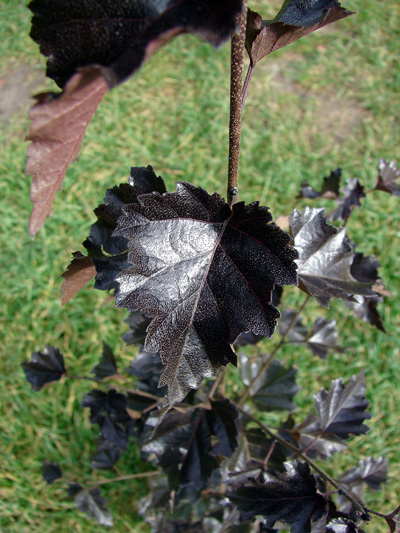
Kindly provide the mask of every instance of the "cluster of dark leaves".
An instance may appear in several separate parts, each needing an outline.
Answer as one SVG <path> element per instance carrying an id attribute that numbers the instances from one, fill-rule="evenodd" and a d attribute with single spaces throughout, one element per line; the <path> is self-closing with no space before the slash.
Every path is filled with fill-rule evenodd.
<path id="1" fill-rule="evenodd" d="M 298 451 L 305 457 L 326 459 L 346 448 L 349 436 L 365 434 L 369 429 L 363 422 L 370 417 L 365 396 L 364 374 L 359 374 L 346 386 L 341 379 L 333 381 L 329 391 L 323 389 L 314 396 L 314 412 L 295 425 L 292 414 L 275 435 L 264 426 L 256 428 L 239 410 L 233 401 L 224 398 L 210 399 L 207 384 L 179 404 L 179 410 L 171 409 L 160 418 L 152 397 L 153 406 L 136 401 L 131 402 L 131 393 L 122 394 L 111 388 L 106 392 L 96 389 L 84 396 L 81 406 L 90 408 L 90 421 L 99 426 L 100 433 L 97 451 L 90 459 L 91 468 L 110 469 L 127 448 L 130 437 L 141 448 L 142 459 L 153 463 L 160 471 L 159 476 L 151 477 L 151 493 L 140 502 L 140 512 L 156 531 L 270 531 L 282 524 L 292 532 L 309 531 L 359 531 L 360 512 L 340 493 L 332 496 L 319 474 L 312 474 L 308 463 L 295 459 Z M 298 390 L 295 380 L 296 371 L 274 361 L 255 384 L 251 402 L 257 410 L 294 410 L 293 398 Z M 381 458 L 375 459 L 368 457 L 342 475 L 339 480 L 341 487 L 357 501 L 362 502 L 364 485 L 377 491 L 387 477 L 387 462 Z M 73 498 L 77 508 L 102 525 L 112 525 L 112 518 L 98 487 L 75 481 L 67 481 L 68 496 Z M 157 355 L 142 351 L 129 367 L 129 372 L 135 375 L 138 396 L 144 392 L 154 395 L 161 368 L 157 363 Z M 119 375 L 112 350 L 105 344 L 102 357 L 93 372 L 99 382 Z M 249 385 L 264 361 L 250 361 L 242 357 L 242 375 L 245 385 Z M 43 462 L 43 478 L 49 485 L 63 477 L 58 463 Z M 39 362 L 35 356 L 35 361 L 25 363 L 24 368 L 33 385 L 32 376 L 42 376 L 48 365 L 45 361 Z M 65 374 L 63 357 L 56 349 L 48 347 L 46 353 L 58 353 L 58 360 Z M 395 522 L 396 512 L 386 516 L 389 525 Z M 57 380 L 59 376 L 47 374 L 46 383 Z"/>
<path id="2" fill-rule="evenodd" d="M 382 158 L 379 163 L 375 187 L 369 191 L 366 192 L 359 179 L 354 177 L 347 179 L 345 184 L 340 188 L 341 177 L 342 173 L 340 167 L 330 173 L 330 175 L 324 178 L 320 190 L 315 189 L 309 185 L 308 181 L 304 181 L 297 197 L 298 199 L 305 198 L 312 200 L 322 198 L 331 199 L 335 199 L 338 205 L 336 209 L 330 213 L 328 218 L 331 220 L 342 220 L 346 222 L 353 212 L 355 208 L 361 206 L 361 200 L 365 198 L 367 193 L 370 194 L 375 191 L 382 191 L 396 196 L 400 196 L 400 186 L 398 182 L 400 175 L 400 171 L 395 165 L 393 161 L 387 162 Z"/>

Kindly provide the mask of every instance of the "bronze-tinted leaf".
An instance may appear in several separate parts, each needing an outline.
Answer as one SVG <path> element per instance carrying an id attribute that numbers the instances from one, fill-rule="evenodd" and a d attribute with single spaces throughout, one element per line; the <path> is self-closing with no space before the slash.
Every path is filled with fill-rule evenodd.
<path id="1" fill-rule="evenodd" d="M 248 14 L 246 38 L 246 48 L 253 65 L 269 54 L 297 40 L 302 37 L 331 23 L 347 17 L 353 13 L 341 7 L 337 0 L 323 0 L 316 2 L 309 0 L 286 0 L 280 12 L 272 21 L 263 21 L 261 16 L 249 9 Z"/>
<path id="2" fill-rule="evenodd" d="M 51 212 L 56 192 L 60 191 L 68 165 L 77 159 L 81 146 L 83 137 L 88 124 L 104 95 L 108 87 L 105 80 L 97 69 L 87 69 L 75 74 L 67 84 L 61 96 L 48 93 L 36 96 L 38 101 L 31 109 L 29 115 L 32 122 L 27 139 L 33 142 L 28 149 L 28 156 L 26 168 L 26 173 L 33 175 L 31 190 L 31 200 L 34 204 L 30 220 L 29 228 L 31 236 L 35 235 Z"/>
<path id="3" fill-rule="evenodd" d="M 70 301 L 80 289 L 84 287 L 96 274 L 96 269 L 90 257 L 86 256 L 79 252 L 75 252 L 73 255 L 73 259 L 67 269 L 62 275 L 64 279 L 62 285 L 62 305 L 64 305 Z"/>

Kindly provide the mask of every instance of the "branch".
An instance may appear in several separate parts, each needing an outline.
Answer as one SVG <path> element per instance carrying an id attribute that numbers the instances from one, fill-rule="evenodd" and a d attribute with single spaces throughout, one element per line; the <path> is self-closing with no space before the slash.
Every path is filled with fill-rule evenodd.
<path id="1" fill-rule="evenodd" d="M 231 45 L 231 70 L 230 93 L 230 112 L 229 135 L 229 153 L 228 176 L 227 199 L 230 207 L 238 200 L 238 180 L 240 149 L 240 145 L 242 114 L 242 94 L 243 72 L 243 62 L 247 15 L 247 0 L 244 0 L 242 11 L 237 17 L 238 32 L 232 36 Z"/>
<path id="2" fill-rule="evenodd" d="M 151 477 L 159 474 L 161 472 L 157 471 L 154 471 L 150 472 L 146 472 L 129 475 L 126 475 L 108 479 L 105 480 L 89 482 L 88 484 L 98 486 L 96 485 L 101 485 L 114 482 L 142 478 L 147 477 Z"/>

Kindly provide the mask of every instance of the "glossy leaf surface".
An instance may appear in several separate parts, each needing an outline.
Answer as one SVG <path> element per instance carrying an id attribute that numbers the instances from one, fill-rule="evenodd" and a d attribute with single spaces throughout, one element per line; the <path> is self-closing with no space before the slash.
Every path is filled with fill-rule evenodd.
<path id="1" fill-rule="evenodd" d="M 166 403 L 170 405 L 183 399 L 191 388 L 197 388 L 205 377 L 213 377 L 219 367 L 230 362 L 236 364 L 236 354 L 232 345 L 240 333 L 248 331 L 270 337 L 274 330 L 279 313 L 271 302 L 274 285 L 292 284 L 297 282 L 294 260 L 297 254 L 289 245 L 290 237 L 274 224 L 268 209 L 253 203 L 246 206 L 242 203 L 235 204 L 232 211 L 219 195 L 210 196 L 207 192 L 188 183 L 179 183 L 175 193 L 141 195 L 139 204 L 131 204 L 124 209 L 124 215 L 119 218 L 116 234 L 129 240 L 129 261 L 133 266 L 120 275 L 116 306 L 140 311 L 153 319 L 148 328 L 145 346 L 146 351 L 159 352 L 166 367 L 160 381 L 160 386 L 167 384 L 169 388 Z"/>
<path id="2" fill-rule="evenodd" d="M 367 297 L 375 296 L 368 283 L 360 283 L 353 278 L 350 269 L 353 262 L 354 254 L 353 247 L 346 235 L 344 228 L 338 229 L 331 225 L 327 224 L 323 208 L 312 208 L 306 207 L 301 214 L 296 208 L 290 216 L 290 223 L 294 237 L 295 248 L 299 252 L 298 267 L 298 273 L 302 288 L 317 300 L 319 304 L 328 307 L 330 298 L 334 297 L 346 300 L 353 300 L 353 295 L 358 294 Z"/>
<path id="3" fill-rule="evenodd" d="M 298 434 L 300 449 L 311 457 L 319 456 L 323 458 L 329 457 L 334 453 L 346 448 L 345 440 L 351 435 L 359 435 L 367 433 L 370 429 L 363 422 L 372 416 L 367 412 L 368 402 L 365 396 L 365 389 L 364 374 L 360 373 L 357 377 L 351 377 L 349 385 L 345 386 L 342 379 L 333 380 L 330 391 L 323 389 L 314 396 L 314 404 L 317 415 L 310 414 L 303 423 L 292 430 L 292 435 Z"/>

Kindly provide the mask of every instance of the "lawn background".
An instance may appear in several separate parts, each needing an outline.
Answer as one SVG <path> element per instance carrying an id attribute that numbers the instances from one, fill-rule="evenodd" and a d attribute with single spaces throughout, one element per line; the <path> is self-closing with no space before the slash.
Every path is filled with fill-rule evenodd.
<path id="1" fill-rule="evenodd" d="M 107 294 L 86 287 L 64 308 L 60 302 L 60 276 L 94 223 L 93 209 L 101 202 L 106 189 L 127 179 L 130 167 L 150 165 L 165 178 L 169 190 L 181 179 L 225 195 L 228 135 L 229 45 L 215 50 L 191 36 L 179 37 L 158 52 L 135 77 L 106 95 L 88 129 L 78 163 L 69 167 L 62 191 L 57 195 L 52 215 L 32 242 L 28 233 L 30 179 L 25 174 L 28 94 L 55 87 L 43 75 L 45 61 L 29 38 L 30 14 L 22 0 L 1 0 L 0 5 L 0 171 L 2 278 L 0 301 L 2 319 L 0 345 L 1 412 L 0 529 L 7 532 L 98 531 L 100 526 L 93 524 L 66 499 L 62 484 L 47 488 L 41 478 L 41 461 L 58 461 L 68 479 L 82 481 L 114 476 L 113 472 L 91 472 L 87 458 L 94 451 L 96 432 L 79 406 L 83 394 L 91 389 L 90 384 L 66 380 L 35 394 L 25 380 L 20 364 L 47 343 L 61 348 L 71 373 L 87 375 L 101 355 L 103 340 L 114 348 L 122 369 L 134 354 L 119 338 L 126 331 L 124 310 L 115 310 Z M 267 58 L 256 68 L 243 117 L 240 199 L 249 202 L 257 199 L 270 207 L 274 216 L 289 214 L 295 206 L 302 208 L 306 202 L 293 200 L 304 178 L 317 187 L 324 176 L 339 165 L 345 178 L 358 177 L 367 189 L 374 188 L 379 158 L 400 160 L 399 146 L 400 76 L 398 57 L 400 6 L 397 1 L 350 0 L 344 5 L 358 14 L 307 37 Z M 348 378 L 365 367 L 371 417 L 369 436 L 351 440 L 349 451 L 330 460 L 330 471 L 336 473 L 357 463 L 359 456 L 382 455 L 390 460 L 391 479 L 381 492 L 368 494 L 368 504 L 379 511 L 391 511 L 399 502 L 400 484 L 398 350 L 400 330 L 398 262 L 400 229 L 399 199 L 377 191 L 367 197 L 348 223 L 348 235 L 359 244 L 356 250 L 376 255 L 382 264 L 380 273 L 392 295 L 381 308 L 387 330 L 386 335 L 353 318 L 342 302 L 334 302 L 327 313 L 312 302 L 308 311 L 309 318 L 321 314 L 338 320 L 340 343 L 348 349 L 345 354 L 333 354 L 323 362 L 299 348 L 286 348 L 281 358 L 299 366 L 298 418 L 312 410 L 312 395 L 336 377 Z M 131 481 L 102 487 L 115 521 L 112 531 L 146 531 L 134 508 L 146 491 L 146 481 Z M 117 467 L 124 473 L 137 473 L 144 469 L 133 446 Z M 279 1 L 249 3 L 269 19 L 278 11 Z M 379 532 L 386 529 L 376 519 L 370 527 Z M 235 369 L 229 373 L 235 383 Z M 333 210 L 333 201 L 324 204 Z"/>

